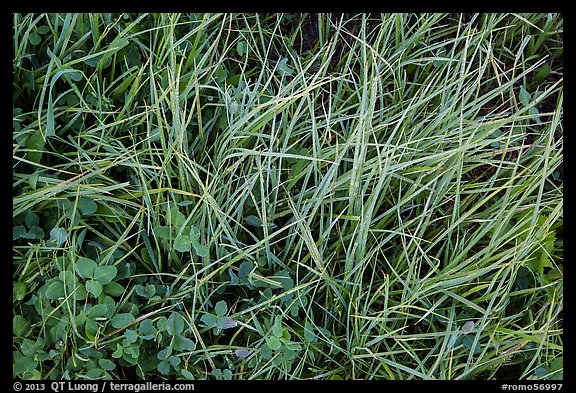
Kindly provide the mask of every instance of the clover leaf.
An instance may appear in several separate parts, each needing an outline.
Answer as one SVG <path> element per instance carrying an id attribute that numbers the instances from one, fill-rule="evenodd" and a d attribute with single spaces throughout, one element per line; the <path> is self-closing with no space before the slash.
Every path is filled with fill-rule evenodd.
<path id="1" fill-rule="evenodd" d="M 224 330 L 236 327 L 238 325 L 237 321 L 231 318 L 226 316 L 227 310 L 228 312 L 228 307 L 225 301 L 221 300 L 222 301 L 217 302 L 214 310 L 215 314 L 209 313 L 204 314 L 200 319 L 204 324 L 208 328 L 215 328 L 217 333 Z"/>
<path id="2" fill-rule="evenodd" d="M 96 262 L 91 259 L 84 257 L 80 257 L 76 262 L 76 270 L 81 277 L 85 278 L 89 278 L 93 277 L 94 271 L 95 270 L 97 266 Z"/>
<path id="3" fill-rule="evenodd" d="M 59 247 L 65 243 L 68 238 L 68 234 L 66 230 L 63 228 L 58 227 L 54 227 L 50 232 L 50 236 L 49 245 L 53 245 L 57 247 Z"/>
<path id="4" fill-rule="evenodd" d="M 185 235 L 180 235 L 175 238 L 173 245 L 175 250 L 181 252 L 187 252 L 191 251 L 192 244 L 189 236 Z"/>
<path id="5" fill-rule="evenodd" d="M 111 320 L 111 325 L 115 328 L 119 329 L 125 327 L 131 323 L 135 320 L 135 317 L 130 313 L 119 313 L 114 316 Z"/>
<path id="6" fill-rule="evenodd" d="M 147 286 L 137 285 L 135 287 L 135 292 L 140 296 L 146 298 L 152 298 L 156 293 L 156 287 L 151 284 L 145 285 Z"/>
<path id="7" fill-rule="evenodd" d="M 94 280 L 90 280 L 86 282 L 86 290 L 90 293 L 95 297 L 99 297 L 102 292 L 103 288 L 101 282 Z"/>
<path id="8" fill-rule="evenodd" d="M 207 313 L 203 315 L 202 316 L 200 319 L 204 324 L 206 327 L 211 328 L 216 326 L 218 319 L 218 317 L 213 314 L 209 313 Z"/>
<path id="9" fill-rule="evenodd" d="M 101 266 L 98 266 L 94 269 L 93 278 L 98 281 L 102 284 L 107 284 L 111 282 L 117 274 L 117 270 L 116 266 L 112 265 L 105 265 Z"/>
<path id="10" fill-rule="evenodd" d="M 215 308 L 216 315 L 220 317 L 225 315 L 227 312 L 227 305 L 225 301 L 220 301 L 216 303 Z"/>
<path id="11" fill-rule="evenodd" d="M 88 198 L 80 198 L 77 203 L 77 207 L 81 214 L 83 215 L 87 215 L 95 213 L 97 209 L 97 205 L 92 199 Z"/>

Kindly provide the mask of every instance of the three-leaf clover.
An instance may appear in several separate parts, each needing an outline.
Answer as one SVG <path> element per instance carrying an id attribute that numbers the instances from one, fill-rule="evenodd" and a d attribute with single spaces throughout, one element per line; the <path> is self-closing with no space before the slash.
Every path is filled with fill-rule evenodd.
<path id="1" fill-rule="evenodd" d="M 43 239 L 45 235 L 43 230 L 39 227 L 40 223 L 40 219 L 36 214 L 32 212 L 28 212 L 25 217 L 25 224 L 29 229 L 28 233 L 26 230 L 26 226 L 20 225 L 13 227 L 13 240 L 21 238 L 32 240 L 35 239 Z"/>
<path id="2" fill-rule="evenodd" d="M 97 265 L 97 263 L 90 258 L 80 257 L 76 262 L 76 271 L 82 278 L 86 279 L 86 290 L 95 297 L 99 297 L 104 288 L 104 285 L 110 284 L 116 276 L 118 271 L 115 265 Z"/>
<path id="3" fill-rule="evenodd" d="M 291 336 L 288 330 L 282 326 L 282 317 L 277 315 L 271 329 L 271 335 L 266 336 L 266 346 L 273 351 L 280 351 L 284 359 L 289 360 L 294 358 L 297 351 L 301 350 L 301 346 L 299 343 L 291 341 Z"/>
<path id="4" fill-rule="evenodd" d="M 215 328 L 216 332 L 218 333 L 222 330 L 233 328 L 237 326 L 237 322 L 233 319 L 226 316 L 228 309 L 227 305 L 225 301 L 221 300 L 222 301 L 217 302 L 214 309 L 215 314 L 211 313 L 207 313 L 203 315 L 200 319 L 204 324 L 208 328 Z"/>
<path id="5" fill-rule="evenodd" d="M 214 369 L 212 373 L 212 375 L 216 377 L 216 379 L 222 380 L 231 380 L 232 378 L 232 372 L 230 369 L 226 368 L 227 369 Z"/>
<path id="6" fill-rule="evenodd" d="M 167 240 L 173 239 L 173 248 L 179 252 L 190 252 L 194 248 L 195 252 L 201 257 L 209 257 L 209 249 L 200 242 L 200 231 L 195 225 L 191 225 L 188 234 L 183 230 L 187 227 L 182 228 L 186 220 L 184 215 L 178 211 L 176 207 L 175 207 L 170 210 L 170 213 L 173 227 L 158 226 L 153 229 L 155 236 Z"/>

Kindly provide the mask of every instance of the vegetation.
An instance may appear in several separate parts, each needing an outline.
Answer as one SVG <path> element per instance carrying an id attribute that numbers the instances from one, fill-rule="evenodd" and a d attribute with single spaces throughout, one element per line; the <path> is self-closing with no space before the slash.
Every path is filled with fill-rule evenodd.
<path id="1" fill-rule="evenodd" d="M 557 14 L 13 14 L 13 377 L 27 379 L 541 379 L 563 378 L 562 312 L 563 308 L 563 18 Z"/>

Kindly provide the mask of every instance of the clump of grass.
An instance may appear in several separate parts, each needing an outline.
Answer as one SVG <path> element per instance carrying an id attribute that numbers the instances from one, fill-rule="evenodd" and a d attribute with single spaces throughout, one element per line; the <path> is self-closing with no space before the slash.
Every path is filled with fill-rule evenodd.
<path id="1" fill-rule="evenodd" d="M 411 15 L 93 14 L 14 15 L 14 102 L 13 165 L 14 375 L 23 378 L 410 379 L 534 379 L 562 377 L 563 258 L 562 253 L 562 174 L 563 140 L 562 17 L 556 14 Z"/>

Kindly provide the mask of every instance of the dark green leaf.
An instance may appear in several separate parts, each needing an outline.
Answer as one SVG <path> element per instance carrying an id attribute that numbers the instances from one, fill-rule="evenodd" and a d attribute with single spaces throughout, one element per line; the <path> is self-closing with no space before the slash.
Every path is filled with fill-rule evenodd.
<path id="1" fill-rule="evenodd" d="M 88 318 L 84 312 L 80 312 L 78 315 L 74 316 L 73 323 L 78 327 L 84 325 L 84 324 L 88 319 Z"/>
<path id="2" fill-rule="evenodd" d="M 31 227 L 28 234 L 31 238 L 36 239 L 43 239 L 45 235 L 43 230 L 39 227 L 38 226 L 35 226 Z"/>
<path id="3" fill-rule="evenodd" d="M 238 280 L 238 276 L 234 273 L 232 269 L 228 269 L 228 272 L 230 276 L 231 280 L 231 284 L 234 285 L 238 285 L 239 281 Z"/>
<path id="4" fill-rule="evenodd" d="M 156 237 L 161 239 L 168 240 L 170 239 L 171 233 L 171 228 L 166 226 L 157 226 L 153 228 L 153 232 Z"/>
<path id="5" fill-rule="evenodd" d="M 48 33 L 50 30 L 49 26 L 45 25 L 43 25 L 36 28 L 36 33 L 44 35 L 42 34 L 44 34 Z"/>
<path id="6" fill-rule="evenodd" d="M 84 215 L 89 215 L 95 213 L 97 209 L 97 205 L 92 199 L 86 198 L 80 198 L 77 203 L 77 207 L 80 212 Z"/>
<path id="7" fill-rule="evenodd" d="M 18 336 L 23 336 L 28 330 L 30 326 L 30 322 L 20 315 L 15 315 L 13 318 L 13 335 Z"/>
<path id="8" fill-rule="evenodd" d="M 283 330 L 281 321 L 282 317 L 278 315 L 275 317 L 275 321 L 272 327 L 272 331 L 273 335 L 279 338 L 282 337 L 283 333 Z"/>
<path id="9" fill-rule="evenodd" d="M 198 242 L 193 241 L 192 244 L 197 254 L 201 257 L 208 257 L 209 255 L 209 248 L 203 245 Z"/>
<path id="10" fill-rule="evenodd" d="M 30 372 L 36 368 L 37 366 L 37 361 L 35 360 L 33 356 L 23 356 L 16 358 L 16 359 L 13 366 L 13 372 L 17 375 L 21 374 L 25 372 Z"/>
<path id="11" fill-rule="evenodd" d="M 316 342 L 317 338 L 315 334 L 314 333 L 314 326 L 310 321 L 306 321 L 305 323 L 304 330 L 304 336 L 307 341 L 312 342 Z"/>
<path id="12" fill-rule="evenodd" d="M 95 297 L 99 297 L 102 292 L 103 288 L 102 284 L 98 281 L 94 280 L 90 280 L 86 282 L 86 290 L 90 293 Z"/>
<path id="13" fill-rule="evenodd" d="M 156 325 L 159 331 L 166 331 L 167 323 L 167 318 L 163 316 L 157 319 Z"/>
<path id="14" fill-rule="evenodd" d="M 98 363 L 101 368 L 108 371 L 114 370 L 116 366 L 114 362 L 110 361 L 111 360 L 104 358 L 102 358 L 98 360 Z"/>
<path id="15" fill-rule="evenodd" d="M 83 62 L 91 67 L 96 67 L 101 59 L 102 59 L 103 55 L 96 55 L 98 56 L 91 57 L 87 59 L 83 60 L 85 61 Z"/>
<path id="16" fill-rule="evenodd" d="M 287 271 L 282 271 L 276 276 L 275 277 L 275 281 L 277 281 L 281 283 L 284 290 L 288 290 L 293 288 L 294 286 L 294 282 Z"/>
<path id="17" fill-rule="evenodd" d="M 168 359 L 168 363 L 173 367 L 175 368 L 179 365 L 181 361 L 179 357 L 174 356 L 170 356 Z"/>
<path id="18" fill-rule="evenodd" d="M 194 380 L 196 379 L 192 373 L 191 373 L 187 370 L 183 368 L 182 370 L 181 368 L 181 373 L 183 377 L 187 380 Z"/>
<path id="19" fill-rule="evenodd" d="M 33 131 L 30 135 L 26 141 L 25 147 L 27 151 L 26 154 L 26 158 L 30 161 L 35 163 L 39 163 L 43 153 L 44 149 L 45 141 L 40 131 Z"/>
<path id="20" fill-rule="evenodd" d="M 531 94 L 523 87 L 525 86 L 520 86 L 519 97 L 520 100 L 523 106 L 525 106 L 525 107 L 529 105 L 532 97 L 531 98 Z"/>
<path id="21" fill-rule="evenodd" d="M 189 252 L 191 249 L 191 242 L 190 238 L 186 235 L 180 235 L 175 238 L 174 243 L 174 248 L 176 251 L 183 252 Z"/>
<path id="22" fill-rule="evenodd" d="M 548 64 L 544 64 L 544 65 L 540 67 L 536 73 L 535 78 L 535 82 L 539 83 L 543 82 L 552 72 L 551 68 Z"/>
<path id="23" fill-rule="evenodd" d="M 18 225 L 20 226 L 13 227 L 13 239 L 18 239 L 26 235 L 26 228 L 22 225 Z"/>
<path id="24" fill-rule="evenodd" d="M 105 285 L 104 284 L 103 291 L 104 293 L 110 296 L 117 297 L 121 296 L 124 292 L 124 287 L 120 284 L 116 282 L 111 282 Z"/>
<path id="25" fill-rule="evenodd" d="M 542 378 L 548 376 L 551 372 L 551 371 L 547 366 L 543 365 L 541 365 L 534 370 L 534 375 L 540 378 Z"/>
<path id="26" fill-rule="evenodd" d="M 20 301 L 24 298 L 27 292 L 27 287 L 25 283 L 23 282 L 19 281 L 17 282 L 16 282 L 13 288 L 13 296 L 15 300 Z"/>
<path id="27" fill-rule="evenodd" d="M 28 233 L 25 233 L 22 237 L 23 239 L 27 239 L 31 240 L 35 239 L 35 237 L 33 233 L 32 235 L 29 231 Z"/>
<path id="28" fill-rule="evenodd" d="M 156 289 L 154 285 L 150 284 L 149 284 L 145 286 L 145 287 L 141 285 L 137 285 L 135 286 L 135 290 L 138 295 L 143 297 L 146 298 L 152 298 L 156 293 Z"/>
<path id="29" fill-rule="evenodd" d="M 221 300 L 222 301 L 217 302 L 215 306 L 215 311 L 216 315 L 221 317 L 222 316 L 226 315 L 227 311 L 227 305 L 225 301 Z"/>
<path id="30" fill-rule="evenodd" d="M 563 356 L 559 356 L 552 361 L 550 367 L 552 371 L 556 371 L 564 369 L 563 368 Z"/>
<path id="31" fill-rule="evenodd" d="M 42 349 L 44 345 L 44 338 L 40 337 L 35 340 L 35 341 L 28 339 L 24 339 L 22 340 L 21 351 L 26 355 L 31 355 L 36 353 Z"/>
<path id="32" fill-rule="evenodd" d="M 166 360 L 171 355 L 172 351 L 172 346 L 168 346 L 170 347 L 163 349 L 158 352 L 157 357 L 160 360 Z"/>
<path id="33" fill-rule="evenodd" d="M 191 339 L 184 337 L 180 335 L 175 335 L 172 342 L 174 350 L 179 351 L 193 351 L 195 348 L 195 343 Z"/>
<path id="34" fill-rule="evenodd" d="M 33 45 L 37 45 L 41 42 L 41 38 L 36 32 L 32 32 L 29 36 L 28 38 L 30 43 Z"/>
<path id="35" fill-rule="evenodd" d="M 138 329 L 138 333 L 143 340 L 148 340 L 153 339 L 156 335 L 157 331 L 153 324 L 152 320 L 148 319 L 144 319 L 140 324 Z"/>
<path id="36" fill-rule="evenodd" d="M 555 380 L 562 380 L 563 378 L 563 356 L 561 356 L 556 358 L 552 361 L 550 366 L 551 370 L 553 373 L 550 379 Z"/>
<path id="37" fill-rule="evenodd" d="M 138 334 L 135 330 L 127 329 L 124 334 L 124 335 L 126 339 L 127 343 L 132 344 L 130 343 L 135 343 L 138 339 Z"/>
<path id="38" fill-rule="evenodd" d="M 115 358 L 121 358 L 123 354 L 123 348 L 121 344 L 119 343 L 116 344 L 116 350 L 110 355 Z"/>
<path id="39" fill-rule="evenodd" d="M 257 217 L 253 215 L 250 215 L 244 218 L 244 222 L 248 225 L 256 227 L 262 227 L 262 221 Z"/>
<path id="40" fill-rule="evenodd" d="M 82 277 L 87 279 L 92 278 L 95 270 L 97 266 L 96 262 L 89 258 L 83 257 L 79 257 L 75 264 L 76 272 Z"/>
<path id="41" fill-rule="evenodd" d="M 71 224 L 72 226 L 76 226 L 79 224 L 81 216 L 81 214 L 79 211 L 72 209 L 68 209 L 65 213 L 66 217 L 71 220 Z"/>
<path id="42" fill-rule="evenodd" d="M 139 355 L 140 351 L 140 347 L 138 346 L 130 346 L 124 348 L 123 359 L 127 361 L 129 363 L 135 366 L 138 362 Z"/>
<path id="43" fill-rule="evenodd" d="M 173 227 L 178 228 L 182 226 L 186 220 L 186 218 L 179 210 L 177 206 L 172 206 L 169 211 L 170 217 L 170 225 Z"/>
<path id="44" fill-rule="evenodd" d="M 296 317 L 298 316 L 299 308 L 300 308 L 300 304 L 297 302 L 292 302 L 290 306 L 290 312 L 291 316 Z"/>
<path id="45" fill-rule="evenodd" d="M 268 345 L 263 345 L 265 346 L 261 346 L 259 350 L 259 353 L 262 358 L 262 359 L 266 360 L 270 359 L 272 355 L 272 351 Z"/>
<path id="46" fill-rule="evenodd" d="M 289 350 L 294 351 L 298 351 L 302 349 L 301 345 L 298 343 L 290 341 L 286 341 L 285 344 L 286 348 Z"/>
<path id="47" fill-rule="evenodd" d="M 50 240 L 54 245 L 58 247 L 64 244 L 68 238 L 68 234 L 66 230 L 63 228 L 58 227 L 54 227 L 50 232 Z"/>
<path id="48" fill-rule="evenodd" d="M 60 280 L 52 282 L 47 288 L 46 293 L 46 298 L 50 299 L 51 300 L 55 300 L 61 297 L 64 297 L 64 285 Z"/>
<path id="49" fill-rule="evenodd" d="M 117 273 L 117 268 L 112 265 L 105 265 L 103 266 L 97 266 L 94 271 L 93 278 L 98 281 L 102 284 L 108 284 L 113 280 Z"/>
<path id="50" fill-rule="evenodd" d="M 71 84 L 74 81 L 78 82 L 78 81 L 82 80 L 83 76 L 81 72 L 77 70 L 72 69 L 68 69 L 65 71 L 67 71 L 63 76 L 63 77 L 67 82 Z"/>
<path id="51" fill-rule="evenodd" d="M 204 314 L 200 319 L 208 328 L 215 327 L 217 323 L 217 317 L 214 315 L 210 313 L 206 313 L 208 314 Z"/>
<path id="52" fill-rule="evenodd" d="M 222 372 L 222 376 L 224 380 L 231 380 L 232 378 L 232 374 L 231 370 L 227 369 L 224 369 Z"/>
<path id="53" fill-rule="evenodd" d="M 236 47 L 237 51 L 240 56 L 243 56 L 246 52 L 247 48 L 247 44 L 246 41 L 241 40 L 237 43 Z"/>
<path id="54" fill-rule="evenodd" d="M 123 328 L 125 327 L 135 320 L 135 318 L 132 314 L 128 313 L 121 313 L 116 315 L 111 319 L 111 323 L 113 327 L 119 329 L 119 328 Z"/>
<path id="55" fill-rule="evenodd" d="M 281 344 L 280 340 L 276 337 L 272 336 L 268 336 L 267 338 L 266 336 L 266 343 L 268 347 L 272 350 L 276 350 L 280 349 L 281 345 Z"/>
<path id="56" fill-rule="evenodd" d="M 180 334 L 184 330 L 185 324 L 185 323 L 182 317 L 179 313 L 175 312 L 173 312 L 169 317 L 167 321 L 166 330 L 170 335 L 174 336 Z"/>
<path id="57" fill-rule="evenodd" d="M 37 186 L 38 176 L 39 178 L 39 172 L 37 171 L 28 177 L 28 183 L 32 190 L 36 190 Z M 30 160 L 30 157 L 27 155 L 31 153 L 30 152 L 26 154 Z M 39 156 L 38 159 L 34 162 L 38 162 L 39 160 Z"/>
<path id="58" fill-rule="evenodd" d="M 86 321 L 85 328 L 85 332 L 87 336 L 90 340 L 94 340 L 99 328 L 98 324 L 95 320 L 91 319 L 87 319 Z"/>
<path id="59" fill-rule="evenodd" d="M 105 316 L 107 312 L 107 308 L 106 305 L 102 304 L 98 304 L 93 306 L 88 314 L 90 318 L 96 318 Z"/>
<path id="60" fill-rule="evenodd" d="M 28 212 L 25 217 L 25 222 L 28 227 L 31 228 L 39 225 L 39 218 L 36 214 L 32 212 Z"/>
<path id="61" fill-rule="evenodd" d="M 252 262 L 248 261 L 243 261 L 240 265 L 238 275 L 241 281 L 244 283 L 248 282 L 248 278 L 250 274 L 254 268 L 254 264 Z"/>
<path id="62" fill-rule="evenodd" d="M 191 225 L 190 227 L 190 231 L 189 236 L 192 242 L 198 242 L 200 238 L 200 231 L 196 225 Z"/>

